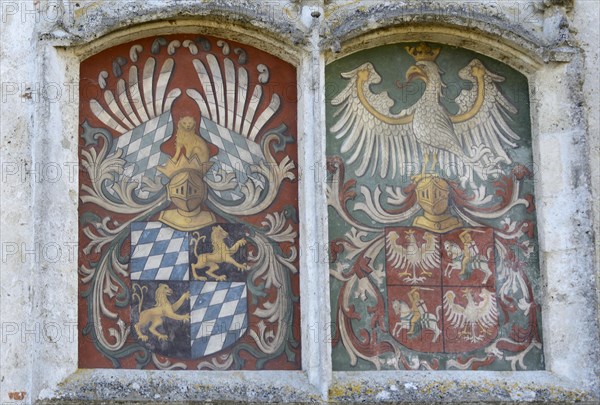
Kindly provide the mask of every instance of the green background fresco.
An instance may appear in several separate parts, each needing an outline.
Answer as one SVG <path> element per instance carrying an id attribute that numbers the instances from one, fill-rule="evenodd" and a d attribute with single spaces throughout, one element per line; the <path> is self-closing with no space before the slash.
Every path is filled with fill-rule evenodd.
<path id="1" fill-rule="evenodd" d="M 458 78 L 458 71 L 463 68 L 474 58 L 479 59 L 488 70 L 505 78 L 499 85 L 504 96 L 519 110 L 507 120 L 510 126 L 521 138 L 517 143 L 517 148 L 503 145 L 513 163 L 503 167 L 505 173 L 509 173 L 512 167 L 517 164 L 525 165 L 534 175 L 536 171 L 532 161 L 528 82 L 526 77 L 505 64 L 468 50 L 428 42 L 432 48 L 442 48 L 436 61 L 441 70 L 442 80 L 446 85 L 442 102 L 452 115 L 459 109 L 452 101 L 464 88 L 471 89 L 471 83 Z M 326 66 L 327 142 L 327 156 L 339 156 L 345 161 L 351 154 L 341 155 L 340 148 L 343 140 L 336 139 L 329 130 L 335 123 L 334 113 L 340 108 L 331 105 L 331 100 L 345 88 L 348 82 L 340 74 L 354 69 L 367 62 L 371 62 L 382 79 L 381 83 L 371 85 L 371 91 L 377 94 L 385 90 L 396 103 L 389 112 L 397 113 L 415 103 L 423 93 L 422 83 L 402 89 L 397 84 L 405 82 L 405 71 L 416 62 L 405 50 L 405 46 L 416 46 L 418 43 L 403 43 L 383 46 L 355 53 Z M 354 172 L 361 159 L 351 165 L 346 165 L 346 181 L 353 178 L 357 181 L 355 192 L 363 185 L 373 190 L 378 184 L 383 191 L 388 186 L 406 186 L 411 183 L 410 176 L 400 176 L 395 179 L 382 179 L 376 174 L 372 176 L 367 172 L 362 178 L 356 178 Z M 333 347 L 333 369 L 338 371 L 349 370 L 375 370 L 374 365 L 359 358 L 356 366 L 351 366 L 348 354 L 341 341 Z M 539 304 L 539 262 L 536 236 L 531 242 L 535 247 L 534 253 L 527 260 L 526 274 L 533 288 L 535 301 Z M 351 228 L 330 206 L 329 211 L 329 240 L 343 237 Z M 375 299 L 370 297 L 364 302 L 355 298 L 354 303 L 362 321 L 353 320 L 353 326 L 368 328 L 369 316 L 366 308 L 375 304 Z M 532 349 L 524 359 L 528 370 L 544 369 L 543 350 Z M 383 226 L 368 218 L 365 213 L 353 211 L 354 204 L 365 200 L 359 192 L 357 197 L 347 205 L 349 210 L 359 222 L 384 230 Z M 342 282 L 330 276 L 331 292 L 332 324 L 337 321 L 337 301 Z M 456 358 L 465 354 L 417 353 L 423 360 L 439 359 L 440 369 L 444 369 L 447 360 Z M 522 219 L 535 219 L 535 212 L 529 214 L 522 205 L 512 209 L 507 215 L 513 220 Z M 499 360 L 482 369 L 497 370 L 511 370 L 510 361 Z M 526 178 L 522 183 L 520 195 L 533 194 L 534 178 Z M 503 314 L 499 311 L 500 326 L 498 338 L 509 335 L 512 322 L 503 325 Z M 379 341 L 394 340 L 389 334 L 378 330 Z M 375 266 L 384 266 L 384 254 L 380 253 L 375 262 Z M 499 229 L 501 219 L 485 223 Z M 395 226 L 411 226 L 412 219 L 393 225 Z M 481 349 L 468 355 L 486 356 Z M 385 298 L 385 280 L 379 287 Z M 406 347 L 404 355 L 417 354 Z M 390 208 L 382 197 L 381 201 L 383 208 Z M 541 315 L 538 314 L 539 331 L 541 335 Z M 486 187 L 488 192 L 494 188 L 489 181 Z M 524 327 L 525 319 L 516 319 Z M 517 301 L 521 295 L 513 296 Z M 387 302 L 385 311 L 387 324 Z M 338 260 L 344 260 L 343 254 Z M 332 268 L 338 263 L 331 263 Z"/>

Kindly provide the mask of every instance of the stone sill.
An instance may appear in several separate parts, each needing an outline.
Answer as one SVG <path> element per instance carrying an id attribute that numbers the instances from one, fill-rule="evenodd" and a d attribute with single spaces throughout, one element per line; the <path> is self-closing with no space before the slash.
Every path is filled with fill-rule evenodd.
<path id="1" fill-rule="evenodd" d="M 329 389 L 329 400 L 335 402 L 353 403 L 353 401 L 407 403 L 515 403 L 521 402 L 534 403 L 581 403 L 598 404 L 600 398 L 597 392 L 585 388 L 585 384 L 579 384 L 547 371 L 466 371 L 452 370 L 450 371 L 392 371 L 355 373 L 351 372 L 337 372 L 333 374 L 333 380 Z"/>
<path id="2" fill-rule="evenodd" d="M 583 384 L 578 384 L 546 371 L 491 372 L 487 371 L 432 371 L 334 372 L 327 398 L 323 398 L 316 387 L 310 384 L 305 373 L 300 371 L 262 371 L 258 372 L 182 371 L 96 370 L 79 370 L 62 383 L 54 392 L 42 391 L 40 403 L 56 404 L 99 403 L 134 403 L 145 402 L 177 404 L 210 403 L 218 404 L 251 403 L 341 403 L 345 404 L 362 403 L 428 404 L 441 403 L 497 404 L 502 403 L 566 403 L 599 404 L 599 394 L 586 389 Z"/>
<path id="3" fill-rule="evenodd" d="M 258 403 L 279 402 L 293 403 L 304 402 L 319 402 L 320 395 L 316 388 L 309 383 L 306 373 L 299 371 L 197 371 L 80 369 L 66 379 L 54 390 L 41 390 L 39 403 L 91 403 L 113 401 L 120 403 L 148 402 L 159 403 L 193 403 L 197 401 L 216 403 L 227 403 L 254 402 Z"/>

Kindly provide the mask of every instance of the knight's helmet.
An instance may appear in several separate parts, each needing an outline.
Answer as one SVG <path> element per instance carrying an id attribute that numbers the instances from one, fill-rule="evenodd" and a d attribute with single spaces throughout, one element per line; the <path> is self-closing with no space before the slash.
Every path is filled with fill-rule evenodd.
<path id="1" fill-rule="evenodd" d="M 448 210 L 449 186 L 446 181 L 438 177 L 427 177 L 417 183 L 416 191 L 417 201 L 426 213 L 433 215 L 442 215 Z"/>
<path id="2" fill-rule="evenodd" d="M 415 218 L 413 225 L 438 233 L 444 233 L 462 226 L 459 219 L 451 215 L 450 210 L 450 187 L 446 180 L 434 175 L 424 175 L 417 180 L 415 190 L 417 202 L 424 211 L 423 215 Z"/>
<path id="3" fill-rule="evenodd" d="M 169 198 L 178 209 L 185 212 L 192 212 L 200 207 L 207 197 L 207 187 L 203 177 L 212 165 L 212 162 L 207 162 L 201 163 L 195 154 L 190 160 L 183 153 L 176 163 L 172 164 L 172 159 L 163 167 L 159 167 L 159 170 L 170 178 L 167 188 Z"/>
<path id="4" fill-rule="evenodd" d="M 157 168 L 170 179 L 167 188 L 168 197 L 177 209 L 166 210 L 161 213 L 160 221 L 180 231 L 190 231 L 215 222 L 214 214 L 203 210 L 203 204 L 206 200 L 208 195 L 208 187 L 203 178 L 212 166 L 213 162 L 202 161 L 197 154 L 193 154 L 189 157 L 182 152 L 176 160 L 170 159 L 166 165 Z M 185 151 L 193 149 L 188 147 Z"/>

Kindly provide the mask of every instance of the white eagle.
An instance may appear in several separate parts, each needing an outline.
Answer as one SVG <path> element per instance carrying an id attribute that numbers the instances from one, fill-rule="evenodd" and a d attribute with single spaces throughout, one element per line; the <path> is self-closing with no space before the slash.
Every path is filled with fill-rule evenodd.
<path id="1" fill-rule="evenodd" d="M 481 61 L 474 59 L 457 73 L 459 77 L 472 83 L 471 89 L 464 89 L 453 101 L 458 107 L 458 113 L 452 116 L 440 101 L 444 84 L 441 77 L 440 69 L 435 60 L 441 49 L 432 49 L 425 43 L 413 48 L 406 47 L 407 51 L 417 62 L 405 72 L 407 83 L 419 78 L 425 85 L 424 93 L 415 104 L 395 115 L 388 110 L 395 104 L 386 91 L 376 94 L 371 91 L 371 85 L 381 83 L 381 78 L 371 63 L 365 63 L 355 69 L 341 74 L 349 81 L 345 88 L 331 101 L 332 105 L 340 107 L 335 114 L 336 122 L 330 129 L 337 139 L 343 139 L 341 152 L 350 154 L 347 164 L 358 162 L 356 176 L 362 176 L 370 170 L 371 175 L 378 173 L 381 178 L 393 178 L 400 175 L 415 174 L 415 165 L 423 159 L 422 174 L 430 161 L 432 171 L 438 164 L 441 170 L 452 168 L 458 174 L 475 173 L 484 180 L 491 174 L 497 174 L 500 162 L 510 164 L 511 160 L 504 149 L 504 145 L 516 147 L 515 141 L 520 139 L 507 123 L 507 113 L 516 114 L 517 110 L 500 91 L 498 85 L 504 78 L 487 70 Z"/>
<path id="2" fill-rule="evenodd" d="M 483 288 L 479 294 L 480 302 L 476 304 L 471 289 L 467 289 L 462 290 L 467 302 L 464 307 L 455 302 L 455 293 L 452 291 L 447 291 L 444 296 L 444 310 L 447 321 L 453 328 L 462 329 L 459 336 L 470 342 L 478 342 L 482 340 L 486 334 L 490 333 L 490 329 L 498 324 L 498 316 L 495 293 Z M 479 327 L 481 334 L 477 331 L 477 327 Z"/>
<path id="3" fill-rule="evenodd" d="M 439 238 L 431 233 L 427 232 L 423 235 L 425 242 L 420 245 L 418 244 L 413 230 L 405 231 L 406 247 L 398 243 L 399 236 L 397 232 L 392 231 L 387 234 L 386 241 L 386 250 L 388 259 L 391 265 L 395 268 L 408 268 L 409 270 L 399 273 L 398 277 L 406 277 L 403 281 L 415 284 L 422 282 L 427 277 L 432 275 L 431 270 L 439 269 L 440 263 Z M 416 271 L 418 267 L 420 271 L 420 277 L 417 277 Z"/>

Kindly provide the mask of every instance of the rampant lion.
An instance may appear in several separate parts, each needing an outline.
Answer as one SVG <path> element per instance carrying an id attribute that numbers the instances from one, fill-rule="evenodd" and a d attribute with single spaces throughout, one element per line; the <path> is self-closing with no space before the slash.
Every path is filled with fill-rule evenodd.
<path id="1" fill-rule="evenodd" d="M 158 331 L 157 328 L 163 325 L 164 318 L 168 318 L 185 322 L 189 322 L 190 318 L 189 314 L 181 315 L 177 314 L 176 312 L 190 295 L 189 291 L 183 293 L 179 299 L 172 305 L 168 298 L 174 291 L 166 284 L 160 284 L 156 290 L 155 294 L 156 304 L 154 307 L 142 311 L 143 294 L 147 287 L 140 287 L 140 294 L 134 294 L 138 297 L 139 303 L 139 319 L 135 326 L 135 330 L 140 338 L 144 342 L 148 340 L 148 336 L 141 332 L 148 326 L 148 331 L 158 338 L 161 341 L 168 341 L 168 336 Z"/>
<path id="2" fill-rule="evenodd" d="M 240 272 L 248 269 L 248 265 L 238 263 L 232 256 L 243 246 L 248 242 L 243 238 L 236 242 L 229 248 L 224 240 L 230 235 L 220 226 L 218 225 L 212 228 L 211 234 L 212 252 L 199 254 L 197 262 L 191 266 L 193 277 L 197 280 L 207 280 L 207 277 L 202 277 L 197 274 L 197 270 L 209 267 L 205 274 L 218 281 L 224 281 L 228 277 L 225 275 L 216 275 L 214 272 L 218 270 L 221 263 L 228 263 L 234 265 Z M 197 245 L 200 240 L 205 240 L 205 236 L 200 236 L 198 232 L 194 232 L 193 247 L 193 252 L 196 252 Z"/>

